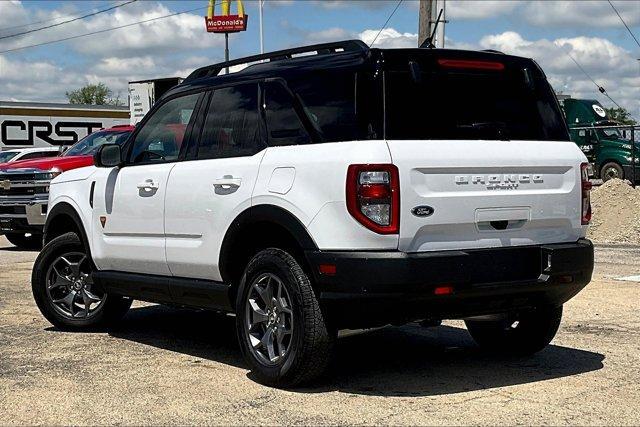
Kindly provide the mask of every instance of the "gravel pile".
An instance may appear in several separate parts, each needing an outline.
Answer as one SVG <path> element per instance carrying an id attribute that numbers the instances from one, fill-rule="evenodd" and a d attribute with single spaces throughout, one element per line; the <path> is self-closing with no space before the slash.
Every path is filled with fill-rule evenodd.
<path id="1" fill-rule="evenodd" d="M 591 193 L 591 199 L 593 214 L 588 233 L 588 237 L 596 243 L 640 244 L 640 188 L 635 189 L 620 179 L 612 179 L 600 186 L 593 189 Z"/>

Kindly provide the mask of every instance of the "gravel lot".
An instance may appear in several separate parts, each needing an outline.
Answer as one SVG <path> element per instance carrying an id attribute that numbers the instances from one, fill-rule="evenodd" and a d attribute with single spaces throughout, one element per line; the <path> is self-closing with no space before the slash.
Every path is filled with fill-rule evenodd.
<path id="1" fill-rule="evenodd" d="M 425 329 L 415 325 L 388 328 L 341 338 L 334 369 L 316 388 L 285 391 L 264 387 L 251 380 L 235 341 L 232 317 L 137 303 L 117 329 L 107 333 L 64 333 L 56 331 L 39 315 L 30 293 L 30 272 L 36 253 L 16 251 L 0 237 L 0 424 L 350 424 L 595 424 L 640 425 L 640 283 L 613 280 L 617 277 L 640 274 L 640 248 L 598 247 L 595 279 L 581 294 L 567 304 L 562 328 L 551 346 L 535 356 L 523 360 L 497 359 L 482 355 L 465 332 L 462 322 L 448 322 L 440 328 Z"/>

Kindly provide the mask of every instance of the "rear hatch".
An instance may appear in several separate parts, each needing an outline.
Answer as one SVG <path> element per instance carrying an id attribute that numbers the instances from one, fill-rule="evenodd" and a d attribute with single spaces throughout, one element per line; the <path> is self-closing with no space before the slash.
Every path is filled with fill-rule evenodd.
<path id="1" fill-rule="evenodd" d="M 455 51 L 406 50 L 386 53 L 385 78 L 385 133 L 393 163 L 398 167 L 400 186 L 400 250 L 410 252 L 528 245 L 576 241 L 585 233 L 581 221 L 581 184 L 580 165 L 585 159 L 579 149 L 571 142 L 560 109 L 543 73 L 533 61 L 501 54 Z"/>

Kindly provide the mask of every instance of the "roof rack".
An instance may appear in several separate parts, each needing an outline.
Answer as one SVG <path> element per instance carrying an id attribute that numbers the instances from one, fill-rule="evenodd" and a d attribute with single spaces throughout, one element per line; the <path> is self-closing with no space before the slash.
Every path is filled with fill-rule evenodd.
<path id="1" fill-rule="evenodd" d="M 216 76 L 225 68 L 236 65 L 249 64 L 253 62 L 264 61 L 272 62 L 281 60 L 292 59 L 295 55 L 316 53 L 316 55 L 337 53 L 342 52 L 367 52 L 370 47 L 360 40 L 347 40 L 337 42 L 318 44 L 288 49 L 236 59 L 229 61 L 202 67 L 194 71 L 182 83 L 201 78 Z"/>

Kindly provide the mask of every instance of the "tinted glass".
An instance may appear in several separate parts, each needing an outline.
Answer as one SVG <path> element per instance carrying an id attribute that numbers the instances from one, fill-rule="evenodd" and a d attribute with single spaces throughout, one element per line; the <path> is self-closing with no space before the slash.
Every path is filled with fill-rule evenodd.
<path id="1" fill-rule="evenodd" d="M 258 104 L 258 84 L 247 84 L 214 90 L 209 103 L 209 107 L 202 134 L 198 151 L 198 159 L 250 156 L 262 150 L 266 146 L 260 138 Z"/>
<path id="2" fill-rule="evenodd" d="M 37 158 L 50 157 L 54 157 L 60 154 L 56 151 L 45 151 L 41 152 L 34 152 L 23 155 L 20 160 L 24 160 Z"/>
<path id="3" fill-rule="evenodd" d="M 0 152 L 0 163 L 8 162 L 10 160 L 18 154 L 17 152 Z"/>
<path id="4" fill-rule="evenodd" d="M 367 137 L 366 129 L 362 128 L 356 117 L 356 73 L 352 71 L 331 71 L 304 73 L 304 78 L 288 80 L 288 85 L 299 98 L 306 113 L 321 136 L 322 141 L 327 142 L 345 141 L 363 139 Z"/>
<path id="5" fill-rule="evenodd" d="M 418 74 L 407 71 L 386 71 L 386 138 L 391 139 L 468 139 L 555 140 L 568 140 L 568 133 L 554 95 L 545 78 L 531 68 L 519 67 L 515 65 L 508 65 L 501 70 L 441 69 L 418 69 Z"/>
<path id="6" fill-rule="evenodd" d="M 157 110 L 153 114 L 143 126 L 135 138 L 129 159 L 131 163 L 142 163 L 172 161 L 178 158 L 185 134 L 200 93 L 175 98 L 168 101 Z"/>
<path id="7" fill-rule="evenodd" d="M 109 143 L 110 144 L 120 144 L 120 145 L 126 141 L 131 132 L 129 131 L 97 131 L 87 136 L 69 148 L 62 156 L 69 156 L 92 155 L 96 152 L 101 145 Z"/>
<path id="8" fill-rule="evenodd" d="M 275 82 L 270 82 L 265 85 L 265 104 L 266 124 L 269 142 L 269 146 L 279 146 L 305 144 L 310 142 L 310 138 L 294 108 L 294 101 L 290 93 L 285 89 L 281 83 Z"/>

